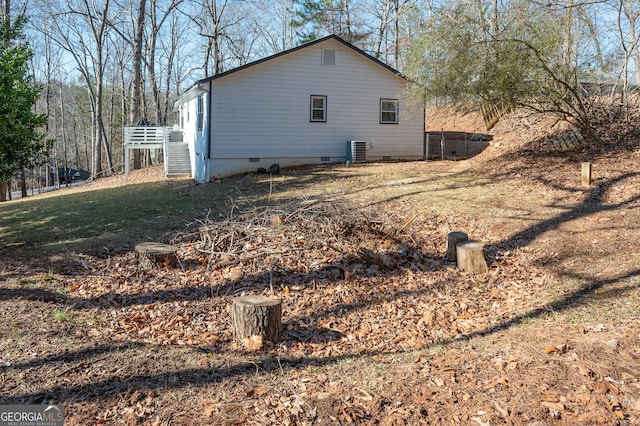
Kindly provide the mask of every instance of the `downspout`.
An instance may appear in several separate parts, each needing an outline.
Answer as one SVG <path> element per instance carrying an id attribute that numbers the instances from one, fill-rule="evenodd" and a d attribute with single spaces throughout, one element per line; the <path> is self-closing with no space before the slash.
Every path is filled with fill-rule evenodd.
<path id="1" fill-rule="evenodd" d="M 212 83 L 210 80 L 208 83 L 207 99 L 207 103 L 206 132 L 204 136 L 205 140 L 205 152 L 203 153 L 205 166 L 205 178 L 205 182 L 211 182 L 211 151 L 212 137 L 211 139 L 212 131 Z"/>
<path id="2" fill-rule="evenodd" d="M 213 103 L 212 99 L 213 95 L 212 91 L 213 87 L 213 83 L 211 79 L 209 82 L 208 101 L 207 128 L 207 141 L 206 156 L 207 160 L 211 160 L 211 149 L 212 137 L 211 139 L 212 131 L 212 107 Z M 209 178 L 210 180 L 210 175 Z"/>
<path id="3" fill-rule="evenodd" d="M 426 108 L 427 110 L 426 103 L 426 95 L 423 95 L 423 123 L 422 129 L 423 133 L 423 161 L 428 161 L 429 151 L 429 137 L 427 132 L 426 131 Z"/>

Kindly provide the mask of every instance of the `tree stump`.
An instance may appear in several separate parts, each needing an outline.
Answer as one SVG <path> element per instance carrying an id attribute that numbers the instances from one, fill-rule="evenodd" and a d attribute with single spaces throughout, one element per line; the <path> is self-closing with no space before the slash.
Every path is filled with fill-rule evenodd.
<path id="1" fill-rule="evenodd" d="M 456 249 L 458 270 L 474 273 L 484 273 L 488 272 L 488 267 L 486 261 L 485 254 L 484 243 L 473 240 L 469 240 L 457 244 Z"/>
<path id="2" fill-rule="evenodd" d="M 452 262 L 456 262 L 457 258 L 456 247 L 458 243 L 468 240 L 468 236 L 466 233 L 459 231 L 455 231 L 448 233 L 447 238 L 446 255 L 445 257 L 447 261 Z"/>
<path id="3" fill-rule="evenodd" d="M 587 187 L 591 186 L 592 178 L 592 163 L 588 162 L 582 162 L 581 182 L 582 186 Z"/>
<path id="4" fill-rule="evenodd" d="M 138 265 L 144 269 L 152 269 L 158 266 L 173 267 L 177 263 L 177 258 L 175 254 L 176 248 L 170 245 L 154 242 L 145 242 L 147 243 L 136 244 L 135 248 Z"/>
<path id="5" fill-rule="evenodd" d="M 280 300 L 263 296 L 250 295 L 233 299 L 233 328 L 234 338 L 238 341 L 255 335 L 260 336 L 266 341 L 276 343 L 280 340 L 281 332 L 281 319 L 282 309 Z"/>

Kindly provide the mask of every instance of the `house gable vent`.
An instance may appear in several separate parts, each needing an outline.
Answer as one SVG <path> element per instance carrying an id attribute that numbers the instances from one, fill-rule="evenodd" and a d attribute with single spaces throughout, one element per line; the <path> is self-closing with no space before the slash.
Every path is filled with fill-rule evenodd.
<path id="1" fill-rule="evenodd" d="M 348 141 L 349 155 L 349 160 L 353 163 L 362 163 L 366 162 L 366 145 L 367 145 L 366 141 Z"/>
<path id="2" fill-rule="evenodd" d="M 335 66 L 336 53 L 335 49 L 322 48 L 322 65 L 325 66 Z"/>

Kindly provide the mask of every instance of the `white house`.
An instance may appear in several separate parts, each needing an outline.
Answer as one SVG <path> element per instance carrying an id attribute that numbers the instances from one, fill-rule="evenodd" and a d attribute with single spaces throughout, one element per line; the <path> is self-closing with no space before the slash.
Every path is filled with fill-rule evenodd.
<path id="1" fill-rule="evenodd" d="M 331 35 L 197 82 L 175 102 L 174 109 L 178 114 L 178 123 L 190 153 L 192 175 L 199 182 L 264 168 L 276 163 L 283 167 L 298 165 L 352 161 L 413 160 L 423 159 L 424 108 L 408 98 L 405 92 L 408 81 L 397 71 L 336 36 Z"/>

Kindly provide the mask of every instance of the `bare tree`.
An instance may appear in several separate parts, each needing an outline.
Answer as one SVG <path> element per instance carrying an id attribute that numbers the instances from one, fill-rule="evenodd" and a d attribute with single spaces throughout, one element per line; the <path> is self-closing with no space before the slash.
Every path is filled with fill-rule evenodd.
<path id="1" fill-rule="evenodd" d="M 67 0 L 63 8 L 54 9 L 52 5 L 43 11 L 52 17 L 53 30 L 52 39 L 74 59 L 77 69 L 86 85 L 86 89 L 89 95 L 92 120 L 92 152 L 91 173 L 94 178 L 103 175 L 102 162 L 102 155 L 104 151 L 106 162 L 106 173 L 111 174 L 114 170 L 109 140 L 106 135 L 103 114 L 104 71 L 106 62 L 106 46 L 110 7 L 110 0 L 105 0 L 102 6 L 88 0 Z"/>
<path id="2" fill-rule="evenodd" d="M 266 56 L 292 48 L 295 44 L 295 33 L 291 25 L 294 15 L 293 9 L 295 0 L 261 0 L 256 3 L 256 8 L 252 17 L 253 26 L 255 29 L 258 44 L 263 56 Z"/>
<path id="3" fill-rule="evenodd" d="M 202 0 L 201 5 L 201 14 L 192 18 L 200 30 L 200 35 L 205 38 L 204 61 L 203 63 L 204 77 L 221 73 L 224 69 L 224 62 L 222 45 L 227 29 L 225 18 L 225 14 L 228 6 L 228 0 Z M 210 73 L 209 64 L 213 61 L 213 66 Z"/>
<path id="4" fill-rule="evenodd" d="M 635 63 L 635 74 L 636 82 L 640 81 L 640 53 L 638 49 L 640 38 L 637 32 L 637 27 L 640 23 L 640 6 L 636 1 L 628 0 L 619 0 L 617 18 L 617 22 L 620 40 L 620 46 L 623 52 L 622 68 L 620 72 L 622 83 L 622 103 L 625 113 L 625 119 L 629 120 L 628 90 L 629 82 L 629 62 L 632 57 Z"/>
<path id="5" fill-rule="evenodd" d="M 146 12 L 146 0 L 139 0 L 137 8 L 137 18 L 135 22 L 133 44 L 133 66 L 131 86 L 131 96 L 129 116 L 129 122 L 132 126 L 139 120 L 143 118 L 143 98 L 144 90 L 142 76 L 144 31 Z M 141 169 L 141 155 L 140 150 L 134 150 L 133 169 Z"/>
<path id="6" fill-rule="evenodd" d="M 159 0 L 150 0 L 149 14 L 150 20 L 150 24 L 148 30 L 146 63 L 155 112 L 155 120 L 158 125 L 166 125 L 167 119 L 166 115 L 167 111 L 166 104 L 163 105 L 160 89 L 159 80 L 156 73 L 156 53 L 158 41 L 162 29 L 167 19 L 174 15 L 175 10 L 184 0 L 171 0 L 166 6 L 165 10 L 160 10 Z M 178 42 L 172 45 L 170 52 L 166 52 L 168 56 L 167 73 L 170 73 L 172 62 L 175 52 L 178 47 Z"/>
<path id="7" fill-rule="evenodd" d="M 423 12 L 417 0 L 372 0 L 368 12 L 374 19 L 369 22 L 371 29 L 371 48 L 373 56 L 391 64 L 398 70 L 403 66 L 403 51 L 409 47 L 414 39 L 418 37 L 423 19 Z"/>

